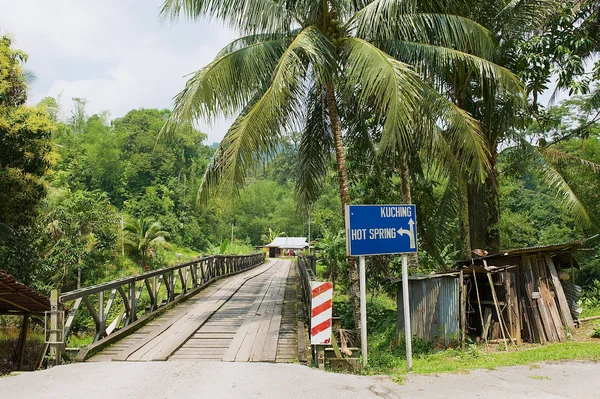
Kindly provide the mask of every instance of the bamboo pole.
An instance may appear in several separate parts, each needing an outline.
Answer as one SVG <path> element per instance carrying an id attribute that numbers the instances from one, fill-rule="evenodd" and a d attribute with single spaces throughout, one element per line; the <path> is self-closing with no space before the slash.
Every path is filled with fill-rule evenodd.
<path id="1" fill-rule="evenodd" d="M 473 268 L 473 277 L 476 290 L 477 299 L 481 322 L 482 330 L 482 337 L 486 343 L 487 345 L 487 333 L 485 337 L 483 337 L 484 327 L 485 322 L 484 322 L 480 296 L 478 288 L 477 280 L 475 271 Z"/>
<path id="2" fill-rule="evenodd" d="M 487 276 L 490 286 L 494 302 L 495 307 L 498 317 L 500 325 L 500 328 L 504 342 L 505 346 L 505 349 L 508 353 L 508 346 L 506 342 L 506 338 L 501 313 L 499 309 L 498 302 L 492 278 L 491 273 L 487 272 Z"/>

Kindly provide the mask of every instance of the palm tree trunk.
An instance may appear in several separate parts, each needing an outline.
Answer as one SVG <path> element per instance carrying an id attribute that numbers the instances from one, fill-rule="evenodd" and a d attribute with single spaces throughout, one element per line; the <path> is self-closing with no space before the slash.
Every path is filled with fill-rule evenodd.
<path id="1" fill-rule="evenodd" d="M 490 145 L 490 170 L 485 180 L 488 202 L 488 223 L 486 231 L 486 242 L 490 243 L 490 253 L 497 253 L 500 249 L 500 238 L 497 223 L 499 222 L 500 214 L 499 193 L 496 167 L 497 157 L 497 150 L 495 146 Z"/>
<path id="2" fill-rule="evenodd" d="M 472 257 L 473 241 L 477 235 L 472 232 L 474 225 L 474 218 L 480 213 L 476 212 L 475 203 L 471 201 L 478 197 L 473 197 L 471 188 L 474 188 L 467 181 L 467 177 L 461 175 L 456 177 L 458 186 L 458 217 L 461 247 L 461 255 L 463 259 L 468 259 Z M 468 81 L 468 73 L 465 77 L 465 71 L 462 72 L 455 75 L 455 93 L 456 97 L 455 101 L 456 105 L 462 109 L 466 109 L 466 95 L 464 82 Z"/>
<path id="3" fill-rule="evenodd" d="M 469 259 L 472 255 L 471 227 L 470 218 L 471 213 L 470 198 L 468 194 L 467 183 L 462 176 L 458 176 L 458 190 L 459 194 L 458 207 L 459 228 L 461 241 L 461 255 L 463 259 Z"/>
<path id="4" fill-rule="evenodd" d="M 334 141 L 337 168 L 343 219 L 345 220 L 345 205 L 350 205 L 350 201 L 347 170 L 340 118 L 338 113 L 333 85 L 329 83 L 326 88 L 327 92 L 327 103 Z M 350 283 L 350 297 L 352 305 L 354 323 L 357 335 L 357 337 L 361 337 L 360 308 L 360 295 L 359 276 L 356 263 L 356 259 L 352 257 L 348 257 L 348 275 Z"/>
<path id="5" fill-rule="evenodd" d="M 402 189 L 402 200 L 404 204 L 412 204 L 412 196 L 410 184 L 410 178 L 408 162 L 406 151 L 402 151 L 400 159 L 400 167 L 399 165 L 401 181 Z M 410 267 L 414 269 L 418 267 L 418 256 L 415 252 L 408 255 L 408 263 Z"/>

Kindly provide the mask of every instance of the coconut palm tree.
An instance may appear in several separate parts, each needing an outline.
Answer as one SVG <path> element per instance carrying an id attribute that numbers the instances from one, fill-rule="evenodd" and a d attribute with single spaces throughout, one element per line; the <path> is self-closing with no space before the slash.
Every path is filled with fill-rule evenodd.
<path id="1" fill-rule="evenodd" d="M 528 90 L 532 95 L 532 105 L 518 97 L 487 82 L 482 83 L 473 78 L 471 69 L 462 67 L 450 69 L 443 65 L 431 63 L 425 69 L 433 69 L 453 102 L 478 120 L 486 143 L 489 169 L 484 181 L 471 180 L 469 175 L 455 167 L 450 180 L 445 198 L 456 203 L 451 206 L 444 204 L 439 207 L 441 217 L 445 213 L 460 215 L 459 222 L 464 257 L 471 256 L 471 249 L 484 248 L 495 252 L 499 250 L 500 238 L 496 225 L 500 217 L 499 188 L 497 162 L 503 152 L 519 159 L 521 166 L 527 165 L 529 171 L 535 174 L 553 191 L 563 207 L 584 226 L 589 226 L 590 218 L 586 210 L 560 172 L 559 161 L 564 162 L 568 160 L 597 171 L 597 166 L 580 159 L 575 159 L 549 146 L 533 146 L 525 126 L 528 118 L 535 114 L 539 85 L 528 81 Z M 525 0 L 517 2 L 510 0 L 470 0 L 456 4 L 453 8 L 457 14 L 473 20 L 485 27 L 499 44 L 495 59 L 496 63 L 526 76 L 530 74 L 528 65 L 522 61 L 529 54 L 522 54 L 521 46 L 540 30 L 567 4 L 580 3 L 575 1 L 539 0 Z"/>
<path id="2" fill-rule="evenodd" d="M 169 234 L 165 231 L 161 230 L 161 224 L 150 218 L 142 218 L 131 221 L 124 226 L 124 246 L 132 253 L 136 254 L 140 260 L 140 265 L 145 271 L 149 270 L 148 258 L 154 259 L 156 249 L 170 246 L 166 240 Z"/>
<path id="3" fill-rule="evenodd" d="M 176 96 L 174 109 L 163 133 L 174 133 L 178 127 L 200 118 L 210 121 L 223 116 L 236 118 L 217 150 L 203 178 L 198 198 L 205 198 L 209 193 L 238 190 L 243 186 L 248 171 L 273 155 L 287 132 L 301 130 L 299 176 L 297 184 L 298 198 L 308 204 L 316 199 L 322 186 L 332 151 L 335 155 L 342 209 L 351 202 L 340 114 L 339 110 L 350 102 L 371 111 L 374 119 L 382 122 L 381 148 L 386 151 L 404 153 L 414 151 L 417 142 L 435 141 L 434 137 L 442 132 L 453 151 L 462 153 L 459 162 L 476 175 L 482 176 L 487 166 L 486 149 L 476 121 L 440 94 L 416 70 L 420 62 L 432 58 L 439 64 L 464 64 L 473 69 L 473 74 L 498 86 L 519 90 L 519 83 L 513 74 L 489 61 L 495 50 L 495 44 L 486 29 L 471 20 L 435 10 L 438 1 L 394 0 L 324 0 L 320 2 L 303 0 L 166 0 L 161 11 L 162 15 L 174 19 L 183 16 L 192 20 L 207 17 L 219 20 L 244 35 L 225 47 L 211 63 L 191 75 L 183 91 Z M 348 267 L 355 324 L 360 330 L 358 273 L 354 260 L 350 258 Z M 413 56 L 413 64 L 400 61 L 387 51 L 401 45 Z"/>

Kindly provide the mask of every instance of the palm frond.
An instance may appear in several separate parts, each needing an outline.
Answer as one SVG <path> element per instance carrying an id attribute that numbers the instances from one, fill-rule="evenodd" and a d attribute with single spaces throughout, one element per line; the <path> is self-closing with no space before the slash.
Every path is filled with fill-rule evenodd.
<path id="1" fill-rule="evenodd" d="M 441 74 L 448 70 L 455 71 L 460 67 L 464 68 L 478 77 L 482 86 L 485 81 L 494 83 L 494 87 L 500 91 L 507 91 L 524 97 L 524 87 L 518 77 L 509 70 L 481 57 L 461 51 L 446 47 L 414 42 L 394 40 L 383 42 L 380 48 L 401 61 L 411 65 L 416 65 L 418 70 L 426 75 L 430 73 Z"/>
<path id="2" fill-rule="evenodd" d="M 517 34 L 534 30 L 539 28 L 548 22 L 549 18 L 560 10 L 564 5 L 564 1 L 560 0 L 511 0 L 492 20 L 503 25 L 494 26 L 494 31 L 503 31 L 512 34 Z"/>
<path id="3" fill-rule="evenodd" d="M 305 90 L 304 79 L 308 72 L 309 62 L 313 71 L 331 68 L 332 62 L 332 45 L 314 26 L 303 30 L 292 42 L 282 55 L 276 67 L 271 85 L 257 101 L 249 107 L 247 112 L 239 116 L 233 124 L 217 149 L 215 156 L 205 174 L 199 190 L 198 199 L 206 198 L 208 193 L 217 189 L 221 182 L 231 183 L 236 190 L 243 186 L 247 172 L 275 152 L 279 141 L 285 129 L 299 122 L 301 116 L 299 104 Z"/>
<path id="4" fill-rule="evenodd" d="M 246 47 L 265 42 L 275 41 L 277 40 L 294 37 L 298 34 L 300 30 L 296 29 L 288 33 L 260 33 L 244 36 L 237 39 L 233 41 L 221 49 L 215 58 L 217 59 L 235 51 L 241 50 Z"/>
<path id="5" fill-rule="evenodd" d="M 298 151 L 298 177 L 296 183 L 296 195 L 299 205 L 306 206 L 316 202 L 324 185 L 329 161 L 333 148 L 333 140 L 327 106 L 326 92 L 325 88 L 315 83 L 309 92 L 306 123 L 303 130 Z"/>
<path id="6" fill-rule="evenodd" d="M 273 0 L 165 0 L 160 10 L 160 14 L 164 18 L 174 20 L 182 16 L 192 20 L 203 18 L 214 19 L 224 22 L 227 26 L 245 34 L 285 32 L 290 28 L 294 20 L 293 13 L 286 8 L 284 4 Z"/>
<path id="7" fill-rule="evenodd" d="M 472 173 L 482 175 L 489 166 L 487 149 L 477 121 L 466 112 L 455 105 L 422 81 L 413 69 L 362 39 L 344 39 L 343 48 L 347 53 L 347 82 L 350 90 L 355 90 L 359 106 L 374 106 L 379 118 L 383 119 L 383 129 L 380 145 L 380 151 L 409 151 L 416 141 L 421 139 L 418 135 L 431 136 L 438 133 L 441 126 L 448 141 L 460 160 L 465 170 L 470 169 Z"/>
<path id="8" fill-rule="evenodd" d="M 389 40 L 399 40 L 433 44 L 453 48 L 489 59 L 494 55 L 496 46 L 488 30 L 479 24 L 467 18 L 455 15 L 434 13 L 423 13 L 417 12 L 412 4 L 403 0 L 375 0 L 354 15 L 350 24 L 356 31 L 356 36 L 370 42 L 377 42 Z"/>
<path id="9" fill-rule="evenodd" d="M 289 42 L 285 37 L 264 42 L 256 43 L 228 53 L 217 58 L 205 67 L 198 71 L 188 80 L 184 89 L 176 96 L 174 109 L 167 122 L 161 131 L 161 135 L 173 136 L 178 126 L 188 124 L 200 118 L 210 121 L 220 116 L 229 117 L 239 112 L 248 102 L 257 91 L 270 81 L 274 69 Z"/>
<path id="10" fill-rule="evenodd" d="M 484 137 L 480 129 L 478 122 L 465 111 L 456 105 L 427 85 L 423 85 L 424 92 L 422 106 L 426 115 L 439 126 L 442 126 L 443 133 L 453 152 L 460 161 L 461 169 L 468 172 L 473 178 L 483 179 L 490 167 L 489 160 L 489 151 Z"/>
<path id="11" fill-rule="evenodd" d="M 565 179 L 540 150 L 540 148 L 532 145 L 526 140 L 522 139 L 519 143 L 523 158 L 526 158 L 532 172 L 541 178 L 544 184 L 553 191 L 561 206 L 571 214 L 582 226 L 590 226 L 591 220 L 589 215 L 586 209 Z"/>
<path id="12" fill-rule="evenodd" d="M 548 161 L 554 165 L 558 165 L 564 163 L 574 164 L 584 168 L 592 171 L 597 174 L 600 174 L 600 165 L 596 163 L 568 153 L 558 150 L 554 148 L 544 147 L 535 147 Z"/>
<path id="13" fill-rule="evenodd" d="M 422 98 L 422 83 L 416 73 L 410 66 L 395 59 L 365 40 L 354 38 L 345 38 L 341 44 L 346 64 L 344 68 L 347 72 L 345 89 L 355 96 L 358 106 L 365 108 L 372 107 L 379 121 L 383 121 L 383 132 L 381 143 L 382 148 L 410 148 L 411 138 L 411 129 L 414 124 L 416 111 Z"/>

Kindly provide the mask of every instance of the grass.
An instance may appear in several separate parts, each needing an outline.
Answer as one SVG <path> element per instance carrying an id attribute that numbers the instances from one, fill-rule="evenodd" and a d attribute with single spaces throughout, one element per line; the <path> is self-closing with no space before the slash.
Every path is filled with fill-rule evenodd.
<path id="1" fill-rule="evenodd" d="M 510 347 L 509 353 L 504 351 L 504 345 L 486 347 L 482 345 L 470 344 L 463 350 L 458 348 L 441 350 L 436 350 L 433 344 L 416 338 L 412 339 L 413 357 L 413 365 L 412 372 L 419 374 L 427 374 L 463 372 L 476 369 L 493 369 L 500 367 L 522 365 L 530 365 L 530 369 L 540 368 L 535 363 L 551 361 L 581 360 L 600 361 L 600 341 L 593 340 L 600 337 L 600 322 L 594 330 L 582 328 L 576 338 L 563 343 L 540 345 L 523 345 L 518 348 Z M 399 381 L 406 375 L 405 343 L 403 338 L 398 339 L 396 335 L 396 318 L 395 303 L 382 293 L 368 300 L 369 354 L 369 365 L 366 372 L 370 374 L 386 374 Z M 351 319 L 348 299 L 340 295 L 334 298 L 334 314 Z"/>
<path id="2" fill-rule="evenodd" d="M 583 318 L 596 316 L 600 316 L 600 306 L 582 306 L 583 308 L 580 318 Z"/>
<path id="3" fill-rule="evenodd" d="M 591 335 L 592 338 L 600 338 L 600 324 L 596 325 Z"/>
<path id="4" fill-rule="evenodd" d="M 465 350 L 451 349 L 433 353 L 418 355 L 413 358 L 413 372 L 419 374 L 429 374 L 466 371 L 477 369 L 494 369 L 498 367 L 521 365 L 550 361 L 579 360 L 600 361 L 600 343 L 580 342 L 566 342 L 562 343 L 520 349 L 507 352 L 495 352 L 487 353 L 473 345 Z M 406 371 L 406 361 L 402 358 L 396 358 L 395 364 L 388 368 L 375 367 L 370 369 L 370 373 L 381 373 L 395 376 Z M 374 358 L 375 354 L 371 354 L 370 359 Z M 532 368 L 536 368 L 535 364 Z"/>
<path id="5" fill-rule="evenodd" d="M 18 341 L 19 333 L 19 328 L 9 327 L 2 327 L 0 330 L 0 376 L 15 370 L 16 366 L 13 362 L 13 354 Z M 23 364 L 24 370 L 32 370 L 34 367 L 40 355 L 44 342 L 43 330 L 36 327 L 28 332 L 28 338 L 25 347 L 25 351 Z"/>
<path id="6" fill-rule="evenodd" d="M 538 375 L 531 375 L 527 378 L 538 380 L 550 380 L 550 377 Z"/>

